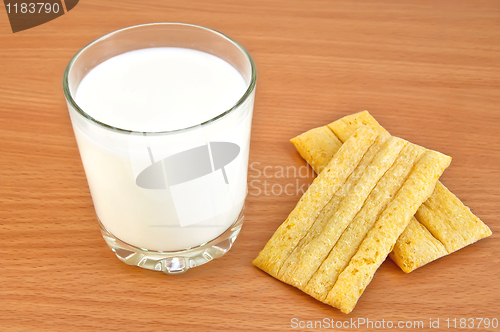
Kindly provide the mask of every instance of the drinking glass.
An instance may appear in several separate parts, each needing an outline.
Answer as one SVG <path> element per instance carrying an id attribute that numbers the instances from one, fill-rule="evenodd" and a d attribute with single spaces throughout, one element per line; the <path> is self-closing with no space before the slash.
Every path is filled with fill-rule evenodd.
<path id="1" fill-rule="evenodd" d="M 256 68 L 250 54 L 237 42 L 221 33 L 201 26 L 179 23 L 151 23 L 125 28 L 106 35 L 87 45 L 72 58 L 64 72 L 63 87 L 73 128 L 102 234 L 106 242 L 119 259 L 128 264 L 172 274 L 181 273 L 222 256 L 231 248 L 241 229 L 244 217 L 244 205 L 247 192 L 247 173 L 251 127 L 256 81 Z M 174 47 L 191 49 L 211 54 L 227 62 L 241 74 L 247 86 L 246 91 L 230 109 L 221 109 L 219 114 L 208 121 L 186 128 L 153 132 L 143 132 L 114 127 L 111 123 L 104 123 L 86 113 L 75 100 L 75 94 L 81 81 L 94 67 L 113 57 L 127 52 L 152 47 Z"/>

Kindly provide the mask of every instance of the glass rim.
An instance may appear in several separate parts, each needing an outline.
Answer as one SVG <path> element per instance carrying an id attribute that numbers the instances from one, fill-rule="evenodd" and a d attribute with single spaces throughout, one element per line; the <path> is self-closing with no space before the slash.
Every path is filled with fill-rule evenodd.
<path id="1" fill-rule="evenodd" d="M 246 101 L 255 89 L 257 75 L 255 63 L 247 50 L 235 40 L 220 32 L 203 26 L 193 24 L 176 22 L 158 22 L 154 23 L 148 23 L 131 26 L 116 30 L 106 34 L 94 40 L 78 51 L 72 58 L 65 69 L 63 77 L 63 89 L 66 100 L 80 115 L 97 125 L 106 129 L 128 134 L 134 133 L 151 134 L 165 134 L 183 132 L 201 126 L 205 126 L 218 120 L 231 113 Z M 69 87 L 69 74 L 75 62 L 82 53 L 97 43 L 114 35 L 127 30 L 150 26 L 162 26 L 160 25 L 171 26 L 183 26 L 201 29 L 216 34 L 235 45 L 246 57 L 251 67 L 251 77 L 249 85 L 245 92 L 235 104 L 230 108 L 220 113 L 214 117 L 201 123 L 186 127 L 177 129 L 162 131 L 141 131 L 119 128 L 98 120 L 86 113 L 75 101 Z"/>

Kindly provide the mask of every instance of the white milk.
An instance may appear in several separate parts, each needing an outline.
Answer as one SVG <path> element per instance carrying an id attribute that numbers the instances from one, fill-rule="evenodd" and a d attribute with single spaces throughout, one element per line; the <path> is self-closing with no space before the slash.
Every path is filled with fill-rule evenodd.
<path id="1" fill-rule="evenodd" d="M 216 238 L 235 222 L 242 208 L 246 194 L 248 156 L 253 97 L 246 100 L 238 111 L 234 111 L 207 126 L 196 126 L 219 115 L 234 106 L 244 94 L 248 85 L 238 71 L 226 62 L 214 56 L 199 51 L 177 48 L 150 48 L 126 53 L 107 60 L 90 71 L 77 88 L 75 100 L 82 110 L 98 121 L 114 127 L 139 132 L 155 132 L 168 131 L 195 126 L 193 129 L 167 134 L 118 133 L 72 116 L 73 125 L 97 215 L 107 230 L 121 240 L 135 246 L 151 250 L 172 251 L 193 247 Z"/>

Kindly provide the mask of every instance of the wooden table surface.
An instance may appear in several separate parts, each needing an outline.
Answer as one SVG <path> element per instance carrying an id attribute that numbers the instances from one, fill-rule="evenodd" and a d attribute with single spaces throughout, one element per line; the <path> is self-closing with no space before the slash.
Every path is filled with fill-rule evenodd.
<path id="1" fill-rule="evenodd" d="M 278 0 L 228 1 L 111 1 L 82 0 L 73 10 L 49 23 L 13 34 L 4 11 L 0 18 L 0 331 L 240 331 L 293 330 L 293 321 L 368 319 L 374 321 L 423 321 L 428 328 L 429 319 L 440 319 L 440 330 L 447 330 L 445 318 L 500 318 L 500 219 L 498 212 L 500 185 L 500 1 L 290 1 Z M 249 191 L 244 228 L 232 250 L 223 258 L 175 277 L 126 265 L 115 257 L 101 237 L 62 91 L 62 75 L 67 62 L 82 47 L 103 34 L 126 26 L 159 21 L 189 22 L 222 31 L 242 43 L 252 55 L 259 70 L 250 154 Z M 314 176 L 303 167 L 302 174 L 279 174 L 280 167 L 306 165 L 289 141 L 294 135 L 364 109 L 369 110 L 391 133 L 453 157 L 452 164 L 441 180 L 493 230 L 493 236 L 406 275 L 390 260 L 384 262 L 350 316 L 272 278 L 251 265 L 251 261 L 290 212 Z M 278 189 L 289 183 L 289 196 Z M 351 330 L 364 330 L 367 326 L 357 326 Z"/>

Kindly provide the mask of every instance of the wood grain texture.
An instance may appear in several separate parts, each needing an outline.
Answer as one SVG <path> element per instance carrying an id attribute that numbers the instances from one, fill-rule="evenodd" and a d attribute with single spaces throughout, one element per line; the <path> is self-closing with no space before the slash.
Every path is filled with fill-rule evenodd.
<path id="1" fill-rule="evenodd" d="M 252 331 L 291 330 L 291 319 L 307 320 L 364 318 L 395 321 L 440 319 L 442 331 L 447 318 L 500 317 L 500 219 L 497 212 L 500 193 L 500 1 L 285 1 L 281 0 L 229 1 L 111 1 L 85 0 L 59 19 L 13 35 L 5 14 L 0 14 L 0 251 L 0 331 Z M 156 21 L 179 21 L 203 25 L 226 33 L 243 44 L 254 57 L 259 71 L 252 135 L 246 220 L 243 230 L 233 249 L 223 258 L 179 276 L 172 277 L 123 264 L 112 253 L 101 238 L 62 92 L 62 75 L 67 62 L 81 48 L 99 36 L 122 27 Z M 366 108 L 390 133 L 453 157 L 453 162 L 440 180 L 492 229 L 493 236 L 405 275 L 391 260 L 384 262 L 360 300 L 355 310 L 347 316 L 270 277 L 250 264 L 300 198 L 300 187 L 312 183 L 312 175 L 288 139 L 310 129 Z M 280 167 L 302 166 L 302 174 L 280 173 Z M 279 187 L 289 184 L 288 193 L 279 193 Z"/>

